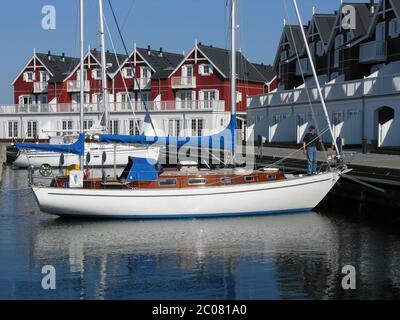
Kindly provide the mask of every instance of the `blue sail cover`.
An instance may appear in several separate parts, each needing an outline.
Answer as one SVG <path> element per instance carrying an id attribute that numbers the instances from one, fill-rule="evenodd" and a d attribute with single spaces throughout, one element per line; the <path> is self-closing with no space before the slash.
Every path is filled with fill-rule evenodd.
<path id="1" fill-rule="evenodd" d="M 66 154 L 74 154 L 82 156 L 84 155 L 85 134 L 81 133 L 83 134 L 80 134 L 79 138 L 74 144 L 68 145 L 58 144 L 60 145 L 42 144 L 15 144 L 15 146 L 19 149 L 37 150 L 40 151 L 52 152 Z"/>
<path id="2" fill-rule="evenodd" d="M 159 174 L 158 170 L 156 167 L 156 162 L 149 161 L 148 159 L 144 158 L 129 157 L 130 162 L 132 165 L 129 172 L 127 177 L 127 181 L 157 181 Z"/>
<path id="3" fill-rule="evenodd" d="M 229 150 L 234 151 L 235 143 L 236 116 L 232 116 L 231 122 L 228 127 L 219 133 L 209 136 L 176 137 L 172 136 L 162 137 L 156 136 L 134 135 L 136 136 L 122 135 L 111 135 L 105 134 L 99 135 L 99 141 L 105 143 L 130 144 L 158 145 L 165 146 L 176 146 L 177 148 L 186 147 L 190 147 Z"/>

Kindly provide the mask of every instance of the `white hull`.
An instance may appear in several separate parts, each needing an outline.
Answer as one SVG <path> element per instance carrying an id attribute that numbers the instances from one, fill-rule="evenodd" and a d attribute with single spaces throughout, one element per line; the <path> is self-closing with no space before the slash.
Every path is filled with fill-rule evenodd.
<path id="1" fill-rule="evenodd" d="M 23 168 L 27 168 L 30 166 L 39 167 L 44 164 L 48 164 L 52 167 L 60 167 L 60 160 L 61 154 L 59 153 L 35 151 L 30 150 L 30 151 L 21 152 L 13 164 L 17 167 Z M 156 147 L 152 147 L 148 148 L 144 147 L 126 146 L 117 146 L 115 156 L 115 162 L 117 166 L 125 166 L 128 161 L 128 157 L 148 158 L 157 161 L 160 153 L 160 148 Z M 89 162 L 89 166 L 94 167 L 103 167 L 102 158 L 103 152 L 105 151 L 107 155 L 104 165 L 106 167 L 114 166 L 114 147 L 111 145 L 105 145 L 94 143 L 85 145 L 85 154 L 90 151 L 91 157 L 91 161 Z M 79 156 L 71 154 L 64 154 L 64 165 L 61 167 L 66 167 L 73 164 L 79 164 Z"/>
<path id="2" fill-rule="evenodd" d="M 297 178 L 272 182 L 230 186 L 178 189 L 119 190 L 85 189 L 32 188 L 36 197 L 41 210 L 46 213 L 71 217 L 108 218 L 122 219 L 126 218 L 143 219 L 148 218 L 152 219 L 177 218 L 255 215 L 309 211 L 316 207 L 325 197 L 340 178 L 340 172 L 335 171 L 314 176 Z"/>

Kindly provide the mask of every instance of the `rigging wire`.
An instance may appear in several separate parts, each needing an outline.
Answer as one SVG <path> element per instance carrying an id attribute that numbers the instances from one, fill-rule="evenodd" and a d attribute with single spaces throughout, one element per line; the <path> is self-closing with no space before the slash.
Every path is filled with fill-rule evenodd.
<path id="1" fill-rule="evenodd" d="M 131 68 L 134 72 L 133 76 L 136 83 L 139 89 L 139 94 L 140 96 L 146 111 L 146 116 L 145 120 L 149 121 L 154 132 L 155 136 L 157 136 L 156 130 L 155 129 L 154 124 L 150 116 L 146 101 L 144 101 L 144 96 L 139 83 L 138 78 L 137 80 L 135 69 L 126 46 L 125 41 L 122 35 L 122 32 L 119 25 L 114 9 L 111 3 L 111 0 L 108 0 L 108 1 L 113 17 L 123 46 Z"/>
<path id="2" fill-rule="evenodd" d="M 136 116 L 133 103 L 132 98 L 127 86 L 124 76 L 122 76 L 123 84 L 128 97 L 128 102 L 132 111 L 135 123 L 135 124 L 139 129 L 139 122 Z M 122 71 L 121 66 L 112 36 L 110 31 L 106 20 L 105 17 L 103 17 L 108 34 L 113 50 L 115 57 L 116 60 L 118 65 L 118 69 Z"/>

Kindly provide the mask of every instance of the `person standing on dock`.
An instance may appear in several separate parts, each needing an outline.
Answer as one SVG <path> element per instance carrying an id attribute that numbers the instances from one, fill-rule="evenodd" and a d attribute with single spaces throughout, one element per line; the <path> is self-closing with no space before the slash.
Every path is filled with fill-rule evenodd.
<path id="1" fill-rule="evenodd" d="M 317 170 L 317 148 L 319 143 L 322 142 L 317 133 L 316 134 L 316 129 L 314 126 L 310 126 L 309 131 L 305 136 L 303 141 L 303 145 L 304 153 L 307 157 L 308 165 L 308 175 L 316 174 Z"/>

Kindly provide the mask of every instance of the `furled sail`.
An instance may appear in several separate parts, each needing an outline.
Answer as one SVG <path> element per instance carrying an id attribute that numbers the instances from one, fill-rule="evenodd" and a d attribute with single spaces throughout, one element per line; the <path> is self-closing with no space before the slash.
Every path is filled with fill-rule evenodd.
<path id="1" fill-rule="evenodd" d="M 79 139 L 73 144 L 68 145 L 64 144 L 56 144 L 58 145 L 50 144 L 15 144 L 15 145 L 18 149 L 43 151 L 59 153 L 66 154 L 74 154 L 82 156 L 84 155 L 85 133 L 84 135 L 83 133 L 79 135 Z"/>
<path id="2" fill-rule="evenodd" d="M 99 141 L 104 143 L 125 144 L 138 144 L 149 145 L 172 146 L 176 146 L 177 148 L 186 147 L 217 149 L 234 151 L 236 122 L 236 117 L 233 115 L 229 126 L 219 133 L 208 136 L 192 136 L 182 137 L 168 136 L 164 137 L 156 136 L 136 135 L 132 136 L 126 135 L 115 135 L 103 134 L 99 135 Z"/>

